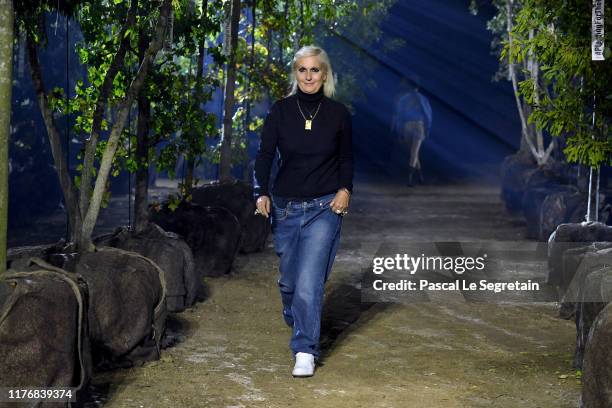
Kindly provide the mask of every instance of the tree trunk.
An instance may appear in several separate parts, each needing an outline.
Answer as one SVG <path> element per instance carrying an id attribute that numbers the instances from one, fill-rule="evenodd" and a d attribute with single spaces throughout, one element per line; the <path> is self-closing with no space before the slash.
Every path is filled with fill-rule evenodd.
<path id="1" fill-rule="evenodd" d="M 149 167 L 148 153 L 149 145 L 148 137 L 150 126 L 151 104 L 145 92 L 141 91 L 138 101 L 138 120 L 137 131 L 136 160 L 138 167 L 136 173 L 134 207 L 134 232 L 139 233 L 145 230 L 148 224 L 148 189 Z M 148 44 L 148 38 L 142 30 L 139 34 L 139 59 L 143 60 Z"/>
<path id="2" fill-rule="evenodd" d="M 32 79 L 39 106 L 48 135 L 52 154 L 56 171 L 57 172 L 64 197 L 65 205 L 70 222 L 70 230 L 71 240 L 77 241 L 79 236 L 79 232 L 82 216 L 79 210 L 77 198 L 77 192 L 70 176 L 60 136 L 53 118 L 53 114 L 48 102 L 42 75 L 42 71 L 38 57 L 37 46 L 32 36 L 28 33 L 27 38 L 28 57 Z"/>
<path id="3" fill-rule="evenodd" d="M 545 149 L 543 135 L 541 130 L 536 129 L 536 125 L 528 124 L 531 108 L 521 97 L 518 86 L 518 80 L 516 70 L 511 55 L 514 45 L 514 39 L 512 33 L 513 26 L 512 15 L 514 0 L 507 0 L 506 7 L 506 27 L 510 52 L 508 56 L 508 72 L 512 85 L 521 125 L 522 136 L 520 146 L 520 151 L 525 153 L 529 152 L 536 161 L 539 166 L 546 164 L 556 144 L 554 140 Z M 540 92 L 547 90 L 540 85 L 539 63 L 534 57 L 531 51 L 524 63 L 524 70 L 529 73 L 534 82 L 534 96 L 535 106 L 539 105 L 540 97 Z M 535 33 L 532 29 L 529 34 L 531 40 Z"/>
<path id="4" fill-rule="evenodd" d="M 160 9 L 160 15 L 156 27 L 155 35 L 146 52 L 135 78 L 130 85 L 125 97 L 118 107 L 115 120 L 102 158 L 90 204 L 83 221 L 78 248 L 79 252 L 95 250 L 91 237 L 98 217 L 103 196 L 112 164 L 118 145 L 120 136 L 124 128 L 130 108 L 142 86 L 155 57 L 162 46 L 165 38 L 169 15 L 172 8 L 172 0 L 165 0 Z"/>
<path id="5" fill-rule="evenodd" d="M 196 99 L 198 108 L 200 108 L 203 100 L 203 88 L 201 83 L 204 73 L 205 45 L 205 39 L 203 36 L 198 47 L 198 56 L 196 76 L 197 78 Z M 195 161 L 193 157 L 188 157 L 187 160 L 185 182 L 186 193 L 189 194 L 194 186 L 194 179 Z M 202 28 L 206 24 L 207 18 L 207 10 L 208 0 L 203 0 L 201 18 L 201 22 Z M 194 135 L 194 137 L 205 137 L 205 135 Z"/>
<path id="6" fill-rule="evenodd" d="M 517 76 L 513 61 L 509 51 L 508 56 L 508 61 L 509 75 L 513 86 L 513 90 L 521 124 L 521 128 L 522 136 L 520 145 L 521 147 L 521 151 L 527 150 L 531 153 L 533 157 L 537 159 L 537 152 L 534 146 L 529 133 L 527 121 L 527 116 L 525 113 L 523 104 L 519 93 Z M 506 29 L 508 34 L 508 38 L 510 50 L 512 50 L 514 41 L 512 33 L 513 25 L 512 18 L 513 2 L 512 0 L 508 0 L 507 5 L 507 12 Z"/>
<path id="7" fill-rule="evenodd" d="M 600 176 L 600 166 L 594 167 L 590 166 L 588 199 L 586 221 L 599 221 L 599 198 Z M 596 100 L 594 94 L 593 99 L 592 126 L 593 132 L 592 139 L 597 139 L 595 127 L 596 121 Z"/>
<path id="8" fill-rule="evenodd" d="M 229 60 L 227 64 L 227 72 L 225 86 L 224 117 L 223 122 L 223 131 L 221 145 L 219 172 L 219 178 L 221 182 L 227 181 L 231 180 L 231 150 L 232 128 L 232 121 L 234 102 L 235 99 L 234 94 L 236 75 L 236 52 L 238 28 L 240 16 L 240 0 L 232 0 L 231 7 L 230 31 L 231 35 Z"/>
<path id="9" fill-rule="evenodd" d="M 194 176 L 195 164 L 195 160 L 189 157 L 186 157 L 185 181 L 184 182 L 184 192 L 186 195 L 190 194 L 192 189 L 194 186 Z"/>
<path id="10" fill-rule="evenodd" d="M 136 172 L 134 207 L 134 228 L 136 233 L 143 231 L 148 224 L 148 187 L 149 171 L 148 148 L 148 137 L 151 113 L 151 104 L 147 97 L 143 95 L 138 101 L 138 123 L 137 134 L 136 157 L 138 168 Z"/>
<path id="11" fill-rule="evenodd" d="M 255 67 L 255 47 L 256 37 L 255 39 L 256 21 L 257 1 L 253 0 L 251 13 L 252 15 L 251 42 L 249 62 L 246 66 L 246 89 L 245 93 L 246 97 L 245 100 L 246 108 L 245 106 L 244 124 L 243 124 L 246 137 L 248 142 L 249 125 L 251 117 L 251 89 L 253 74 Z M 244 162 L 243 175 L 243 179 L 246 183 L 251 182 L 249 171 L 249 158 L 248 154 Z"/>
<path id="12" fill-rule="evenodd" d="M 129 44 L 130 38 L 126 34 L 127 30 L 133 27 L 136 21 L 136 13 L 138 4 L 138 0 L 131 0 L 130 6 L 125 23 L 120 31 L 119 35 L 122 40 L 105 76 L 96 104 L 95 110 L 93 114 L 91 134 L 86 144 L 81 176 L 79 202 L 80 213 L 85 214 L 88 208 L 91 191 L 92 173 L 97 145 L 101 130 L 101 126 L 104 112 L 107 106 L 106 102 L 111 92 L 114 80 L 120 68 L 123 64 Z"/>
<path id="13" fill-rule="evenodd" d="M 599 221 L 599 196 L 600 174 L 600 167 L 594 167 L 590 166 L 589 179 L 589 185 L 587 207 L 586 221 L 589 222 L 595 221 L 595 222 Z"/>
<path id="14" fill-rule="evenodd" d="M 0 0 L 0 279 L 1 281 L 6 269 L 7 237 L 8 209 L 8 168 L 11 113 L 12 91 L 12 80 L 14 17 L 13 5 L 12 0 Z"/>
<path id="15" fill-rule="evenodd" d="M 283 70 L 285 65 L 284 56 L 284 43 L 285 39 L 287 36 L 287 30 L 286 25 L 283 25 L 283 27 L 281 31 L 279 43 L 279 58 L 280 66 L 281 66 Z M 283 12 L 285 21 L 288 21 L 289 1 L 290 0 L 285 0 L 284 3 L 284 10 Z"/>
<path id="16" fill-rule="evenodd" d="M 304 30 L 305 32 L 304 25 L 305 27 L 304 20 L 304 1 L 300 1 L 300 31 L 297 43 L 297 49 L 301 45 L 301 41 L 304 35 Z"/>
<path id="17" fill-rule="evenodd" d="M 250 53 L 250 58 L 249 63 L 247 67 L 247 81 L 246 90 L 247 100 L 245 116 L 245 130 L 248 129 L 248 124 L 250 120 L 251 104 L 251 98 L 249 97 L 251 89 L 252 78 L 254 69 L 255 61 L 255 44 L 256 40 L 255 36 L 256 24 L 256 4 L 257 4 L 256 0 L 253 0 L 252 9 L 252 37 Z"/>

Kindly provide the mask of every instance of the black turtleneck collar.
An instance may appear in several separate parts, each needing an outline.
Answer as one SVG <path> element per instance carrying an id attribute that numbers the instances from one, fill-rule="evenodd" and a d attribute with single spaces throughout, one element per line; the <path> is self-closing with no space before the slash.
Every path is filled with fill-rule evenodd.
<path id="1" fill-rule="evenodd" d="M 298 97 L 301 101 L 314 103 L 318 102 L 323 98 L 324 94 L 324 86 L 322 85 L 316 93 L 312 94 L 306 93 L 302 91 L 298 86 L 297 91 L 297 95 Z"/>

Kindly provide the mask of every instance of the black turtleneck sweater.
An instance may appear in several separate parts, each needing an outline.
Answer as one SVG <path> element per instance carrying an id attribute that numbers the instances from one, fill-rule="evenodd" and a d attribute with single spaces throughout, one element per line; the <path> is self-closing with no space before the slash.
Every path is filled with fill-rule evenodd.
<path id="1" fill-rule="evenodd" d="M 344 186 L 352 192 L 353 165 L 351 117 L 348 110 L 344 105 L 325 96 L 322 87 L 316 94 L 307 94 L 298 89 L 297 93 L 276 102 L 272 105 L 265 120 L 261 136 L 261 140 L 255 163 L 255 196 L 270 195 L 268 189 L 271 167 L 276 151 L 280 152 L 279 170 L 272 189 L 274 195 L 285 198 L 309 199 L 334 192 Z M 298 100 L 303 113 L 308 119 L 315 112 L 320 102 L 320 107 L 312 122 L 311 130 L 305 130 L 305 121 L 298 107 Z"/>

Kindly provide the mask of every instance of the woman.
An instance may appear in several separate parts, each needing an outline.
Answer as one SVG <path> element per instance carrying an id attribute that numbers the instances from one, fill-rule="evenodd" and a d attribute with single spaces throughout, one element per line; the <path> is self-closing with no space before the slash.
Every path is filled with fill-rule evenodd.
<path id="1" fill-rule="evenodd" d="M 322 48 L 307 45 L 297 52 L 292 60 L 291 89 L 289 96 L 273 104 L 265 120 L 255 164 L 255 190 L 257 213 L 267 217 L 271 215 L 275 249 L 280 259 L 280 276 L 278 283 L 282 300 L 284 321 L 293 329 L 290 346 L 295 358 L 294 377 L 312 377 L 319 352 L 320 325 L 324 285 L 329 275 L 339 241 L 342 218 L 347 212 L 352 189 L 353 163 L 350 113 L 344 105 L 331 99 L 335 92 L 334 76 L 328 56 Z M 279 170 L 270 195 L 268 189 L 272 162 L 277 150 L 280 154 Z"/>
<path id="2" fill-rule="evenodd" d="M 423 183 L 419 153 L 422 143 L 429 134 L 432 122 L 432 110 L 429 101 L 424 95 L 419 92 L 418 80 L 415 78 L 412 80 L 402 79 L 399 86 L 405 93 L 397 100 L 391 126 L 391 130 L 392 134 L 396 135 L 401 146 L 406 147 L 410 153 L 408 167 L 408 177 L 407 186 L 412 187 L 415 183 L 415 176 L 419 175 L 419 182 Z"/>

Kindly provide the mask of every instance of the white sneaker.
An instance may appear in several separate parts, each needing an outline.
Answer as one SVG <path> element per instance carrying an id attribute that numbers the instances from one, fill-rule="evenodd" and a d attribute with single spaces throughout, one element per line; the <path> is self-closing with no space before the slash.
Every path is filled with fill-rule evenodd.
<path id="1" fill-rule="evenodd" d="M 294 368 L 292 374 L 295 377 L 309 377 L 313 375 L 315 368 L 314 355 L 309 353 L 298 352 L 296 355 L 296 360 Z"/>

